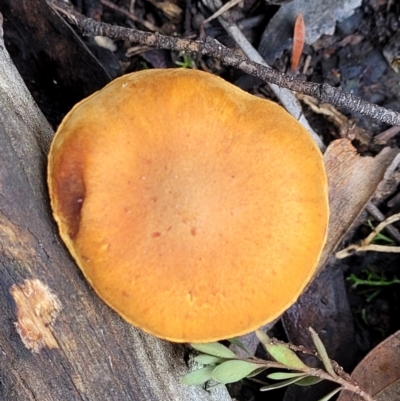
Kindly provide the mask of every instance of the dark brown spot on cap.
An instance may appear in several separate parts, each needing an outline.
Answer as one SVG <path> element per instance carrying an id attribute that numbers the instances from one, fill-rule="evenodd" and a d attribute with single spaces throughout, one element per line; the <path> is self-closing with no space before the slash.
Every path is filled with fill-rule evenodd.
<path id="1" fill-rule="evenodd" d="M 56 194 L 56 199 L 60 199 L 63 201 L 59 203 L 59 215 L 63 216 L 64 222 L 67 227 L 67 232 L 70 238 L 73 239 L 78 235 L 81 215 L 81 211 L 85 198 L 85 186 L 83 174 L 83 163 L 80 162 L 70 154 L 65 154 L 61 156 L 58 164 L 57 173 L 54 177 Z"/>

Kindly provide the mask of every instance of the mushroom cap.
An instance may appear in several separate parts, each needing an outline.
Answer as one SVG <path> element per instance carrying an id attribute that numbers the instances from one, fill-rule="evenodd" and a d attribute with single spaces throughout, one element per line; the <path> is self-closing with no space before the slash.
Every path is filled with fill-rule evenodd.
<path id="1" fill-rule="evenodd" d="M 275 319 L 294 303 L 313 276 L 325 241 L 328 221 L 327 181 L 321 154 L 306 130 L 281 107 L 272 102 L 255 97 L 209 73 L 184 69 L 147 70 L 123 76 L 75 106 L 62 122 L 54 138 L 49 156 L 48 181 L 53 212 L 63 240 L 86 278 L 100 297 L 130 323 L 159 337 L 177 342 L 208 342 L 245 334 Z"/>

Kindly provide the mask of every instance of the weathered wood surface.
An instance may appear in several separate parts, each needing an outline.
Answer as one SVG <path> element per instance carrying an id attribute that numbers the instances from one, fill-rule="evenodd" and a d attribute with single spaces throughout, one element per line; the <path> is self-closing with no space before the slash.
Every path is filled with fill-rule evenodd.
<path id="1" fill-rule="evenodd" d="M 100 400 L 149 401 L 226 401 L 231 399 L 223 387 L 209 393 L 198 387 L 183 386 L 178 382 L 186 371 L 184 347 L 159 340 L 140 331 L 125 323 L 110 309 L 101 302 L 89 287 L 61 243 L 49 209 L 45 181 L 46 156 L 52 134 L 52 130 L 36 106 L 9 58 L 2 39 L 0 39 L 0 373 L 0 399 L 10 401 L 40 400 L 45 401 Z"/>

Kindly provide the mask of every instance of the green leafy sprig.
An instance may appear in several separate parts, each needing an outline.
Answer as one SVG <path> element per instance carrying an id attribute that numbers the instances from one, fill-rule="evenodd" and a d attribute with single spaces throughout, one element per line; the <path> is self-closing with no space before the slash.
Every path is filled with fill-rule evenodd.
<path id="1" fill-rule="evenodd" d="M 311 335 L 316 351 L 309 350 L 269 338 L 263 331 L 257 331 L 256 333 L 272 360 L 264 360 L 253 357 L 245 358 L 240 357 L 227 347 L 219 343 L 191 344 L 198 353 L 194 361 L 203 366 L 186 374 L 182 379 L 182 383 L 188 385 L 203 385 L 210 381 L 218 384 L 226 384 L 236 382 L 245 378 L 251 378 L 272 367 L 277 371 L 268 374 L 266 378 L 277 382 L 263 387 L 259 391 L 267 391 L 287 386 L 291 384 L 306 386 L 315 384 L 323 380 L 328 380 L 336 383 L 340 386 L 318 401 L 327 401 L 340 391 L 345 389 L 357 394 L 365 401 L 374 401 L 372 397 L 360 388 L 343 370 L 336 362 L 331 361 L 323 344 L 316 332 L 310 327 Z M 323 369 L 312 368 L 306 365 L 298 356 L 296 352 L 315 355 L 322 363 Z"/>
<path id="2" fill-rule="evenodd" d="M 380 274 L 373 272 L 369 272 L 366 279 L 360 279 L 356 274 L 351 274 L 347 279 L 352 282 L 352 288 L 356 288 L 361 285 L 373 287 L 383 287 L 390 286 L 396 284 L 400 284 L 400 280 L 395 275 L 391 280 L 387 279 L 384 273 Z"/>

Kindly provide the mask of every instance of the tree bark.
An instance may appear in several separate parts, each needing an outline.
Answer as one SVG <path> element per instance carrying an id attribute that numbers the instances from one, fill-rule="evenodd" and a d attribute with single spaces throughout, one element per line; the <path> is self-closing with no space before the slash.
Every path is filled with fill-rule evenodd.
<path id="1" fill-rule="evenodd" d="M 199 387 L 180 385 L 180 379 L 188 369 L 185 363 L 186 347 L 159 340 L 127 324 L 97 297 L 86 282 L 59 239 L 56 227 L 51 217 L 45 180 L 46 157 L 53 132 L 51 128 L 35 104 L 8 55 L 0 34 L 0 291 L 0 399 L 9 401 L 36 400 L 46 401 L 99 400 L 166 401 L 226 401 L 231 400 L 224 387 L 208 392 Z"/>

